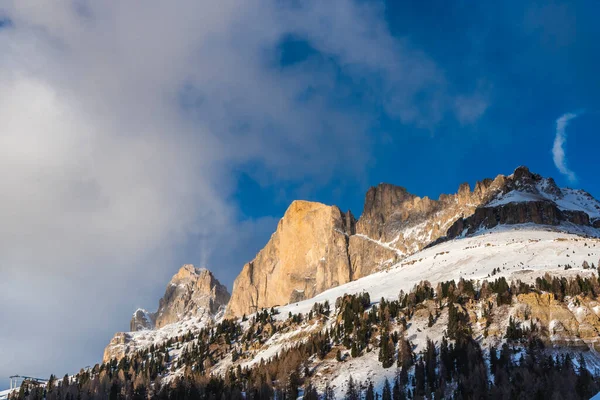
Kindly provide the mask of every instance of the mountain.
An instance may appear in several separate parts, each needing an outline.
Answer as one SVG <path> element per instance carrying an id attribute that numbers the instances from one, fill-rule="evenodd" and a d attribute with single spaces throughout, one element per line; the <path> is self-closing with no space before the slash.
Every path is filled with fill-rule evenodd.
<path id="1" fill-rule="evenodd" d="M 105 350 L 104 363 L 95 374 L 100 379 L 104 370 L 117 377 L 120 370 L 128 372 L 112 384 L 126 389 L 156 381 L 173 391 L 182 383 L 208 392 L 216 387 L 243 390 L 252 398 L 278 396 L 298 397 L 293 388 L 309 384 L 322 394 L 330 390 L 339 398 L 351 390 L 350 377 L 382 394 L 386 377 L 390 382 L 406 373 L 400 390 L 406 395 L 442 398 L 455 391 L 470 399 L 474 393 L 496 393 L 493 397 L 536 397 L 557 393 L 559 398 L 582 398 L 600 388 L 600 355 L 600 203 L 584 191 L 558 187 L 554 181 L 519 167 L 511 174 L 477 182 L 472 191 L 468 184 L 461 185 L 456 194 L 440 196 L 438 200 L 417 197 L 401 187 L 382 183 L 368 190 L 360 219 L 336 207 L 308 201 L 293 201 L 265 247 L 242 270 L 234 283 L 231 297 L 209 271 L 185 264 L 171 280 L 155 314 L 139 308 L 133 315 L 129 332 L 117 333 Z M 552 366 L 536 372 L 533 358 L 552 357 Z M 517 386 L 521 376 L 535 376 L 532 389 Z M 500 373 L 497 369 L 498 350 L 505 367 Z M 446 375 L 445 383 L 435 380 L 438 373 Z M 136 376 L 134 385 L 126 384 L 129 375 Z M 429 375 L 423 379 L 420 368 L 426 368 Z M 218 383 L 204 385 L 209 376 Z M 522 355 L 530 358 L 512 363 Z"/>
<path id="2" fill-rule="evenodd" d="M 142 346 L 148 341 L 161 340 L 170 335 L 170 329 L 161 329 L 175 323 L 183 321 L 204 324 L 216 318 L 223 313 L 230 297 L 226 287 L 220 284 L 210 271 L 204 268 L 197 268 L 187 263 L 174 275 L 167 286 L 164 296 L 160 299 L 158 309 L 155 313 L 150 313 L 143 309 L 139 309 L 134 312 L 130 325 L 130 332 L 118 332 L 106 347 L 103 358 L 105 361 L 115 358 L 119 359 Z"/>
<path id="3" fill-rule="evenodd" d="M 528 223 L 498 226 L 442 242 L 422 250 L 385 269 L 326 290 L 311 298 L 256 313 L 244 319 L 211 319 L 185 318 L 156 330 L 133 332 L 125 363 L 106 362 L 98 371 L 111 370 L 114 377 L 122 367 L 141 384 L 146 373 L 151 381 L 160 377 L 164 388 L 176 390 L 181 380 L 209 391 L 220 385 L 240 385 L 249 397 L 260 398 L 253 390 L 287 391 L 310 383 L 321 394 L 330 389 L 337 398 L 344 398 L 351 387 L 350 379 L 366 388 L 370 381 L 376 392 L 383 393 L 386 378 L 392 382 L 405 371 L 407 382 L 399 385 L 406 396 L 414 390 L 439 391 L 435 398 L 446 398 L 455 393 L 489 393 L 491 398 L 509 398 L 496 392 L 521 393 L 515 397 L 532 398 L 536 392 L 550 398 L 549 392 L 561 398 L 583 398 L 574 393 L 600 390 L 600 382 L 593 377 L 586 389 L 577 389 L 584 370 L 593 375 L 600 365 L 600 280 L 596 266 L 600 265 L 600 238 L 567 231 L 574 226 L 553 226 Z M 449 357 L 453 366 L 444 385 L 434 387 L 438 374 L 444 373 L 443 357 Z M 436 363 L 431 378 L 420 378 L 418 368 Z M 500 372 L 492 359 L 492 353 L 501 359 L 510 354 Z M 569 368 L 564 364 L 565 354 L 578 362 Z M 554 370 L 559 376 L 542 380 L 537 374 L 549 374 Z M 544 359 L 542 372 L 533 370 L 537 360 Z M 529 376 L 530 385 L 518 386 L 524 375 Z M 427 359 L 431 346 L 435 346 L 435 358 Z M 220 382 L 203 386 L 210 376 Z M 557 367 L 549 367 L 546 357 L 551 357 Z M 430 382 L 418 390 L 420 379 Z"/>
<path id="4" fill-rule="evenodd" d="M 477 182 L 472 192 L 468 184 L 462 184 L 455 195 L 440 195 L 438 200 L 412 195 L 404 188 L 388 184 L 381 184 L 368 190 L 362 214 L 357 222 L 350 211 L 343 213 L 338 207 L 303 201 L 294 201 L 286 212 L 269 242 L 254 260 L 245 265 L 235 282 L 227 312 L 228 317 L 252 313 L 259 309 L 282 305 L 311 297 L 327 289 L 371 274 L 391 265 L 433 244 L 497 226 L 531 223 L 596 235 L 600 232 L 600 203 L 584 191 L 558 188 L 552 178 L 544 178 L 525 167 L 519 167 L 511 174 Z"/>

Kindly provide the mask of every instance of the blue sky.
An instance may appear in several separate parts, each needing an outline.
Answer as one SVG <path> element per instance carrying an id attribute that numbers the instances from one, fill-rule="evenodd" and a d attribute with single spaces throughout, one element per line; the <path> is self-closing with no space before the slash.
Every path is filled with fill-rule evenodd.
<path id="1" fill-rule="evenodd" d="M 18 373 L 32 375 L 71 372 L 100 360 L 102 349 L 115 331 L 126 330 L 131 313 L 139 306 L 154 310 L 168 280 L 184 262 L 205 265 L 228 287 L 242 267 L 265 244 L 291 200 L 306 199 L 337 205 L 359 217 L 367 188 L 383 181 L 403 186 L 416 195 L 433 197 L 457 191 L 459 184 L 510 173 L 522 164 L 562 185 L 582 188 L 599 198 L 600 99 L 598 3 L 594 1 L 410 2 L 353 0 L 317 1 L 263 0 L 253 3 L 183 0 L 173 3 L 150 1 L 143 8 L 128 2 L 75 0 L 52 5 L 31 0 L 10 0 L 0 3 L 0 77 L 0 176 L 4 195 L 0 201 L 0 273 L 0 321 L 12 321 L 0 334 L 0 376 Z M 567 166 L 577 179 L 560 173 L 552 158 L 558 119 L 569 112 L 579 115 L 567 125 L 563 147 Z"/>
<path id="2" fill-rule="evenodd" d="M 552 176 L 563 186 L 582 187 L 597 197 L 600 192 L 600 181 L 596 176 L 600 161 L 595 154 L 600 145 L 600 79 L 596 70 L 600 63 L 596 49 L 600 31 L 590 10 L 599 6 L 590 2 L 560 3 L 501 2 L 497 5 L 439 1 L 435 2 L 393 2 L 385 4 L 385 20 L 394 36 L 409 41 L 412 47 L 429 55 L 443 71 L 451 91 L 478 93 L 485 104 L 485 112 L 472 123 L 462 123 L 453 116 L 447 116 L 431 126 L 423 127 L 405 124 L 379 108 L 377 102 L 362 97 L 364 89 L 359 81 L 339 83 L 352 93 L 348 108 L 372 107 L 373 118 L 364 150 L 368 155 L 361 174 L 343 174 L 304 192 L 303 182 L 269 184 L 256 179 L 251 170 L 239 169 L 237 194 L 243 213 L 249 216 L 281 215 L 291 200 L 299 197 L 338 205 L 359 215 L 362 209 L 363 195 L 368 187 L 379 182 L 389 182 L 406 187 L 411 193 L 436 198 L 442 193 L 454 193 L 461 182 L 473 184 L 480 179 L 509 173 L 519 165 L 525 165 L 545 176 Z M 566 152 L 569 164 L 577 173 L 578 181 L 571 182 L 559 173 L 552 160 L 552 150 L 557 120 L 563 113 L 585 111 L 569 125 Z M 282 69 L 293 63 L 326 57 L 305 41 L 295 38 L 282 46 Z M 343 69 L 337 79 L 344 81 Z"/>

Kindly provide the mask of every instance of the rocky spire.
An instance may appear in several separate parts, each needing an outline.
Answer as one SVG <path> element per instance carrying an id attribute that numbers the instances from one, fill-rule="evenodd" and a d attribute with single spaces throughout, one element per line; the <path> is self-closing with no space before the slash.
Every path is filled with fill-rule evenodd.
<path id="1" fill-rule="evenodd" d="M 204 268 L 197 268 L 190 264 L 186 264 L 174 275 L 167 286 L 165 293 L 160 300 L 157 312 L 150 313 L 142 309 L 136 310 L 130 324 L 131 331 L 154 329 L 159 329 L 164 326 L 188 317 L 197 317 L 205 315 L 214 315 L 227 305 L 230 297 L 226 287 L 220 284 L 210 271 Z"/>

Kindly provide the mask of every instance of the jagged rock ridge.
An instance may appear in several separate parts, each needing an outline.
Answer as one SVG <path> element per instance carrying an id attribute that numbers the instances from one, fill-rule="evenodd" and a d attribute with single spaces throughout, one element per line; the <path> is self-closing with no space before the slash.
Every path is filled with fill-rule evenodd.
<path id="1" fill-rule="evenodd" d="M 600 203 L 586 192 L 559 188 L 552 179 L 531 173 L 526 167 L 519 167 L 509 176 L 499 175 L 494 179 L 485 179 L 476 183 L 473 192 L 468 184 L 461 184 L 456 194 L 440 196 L 438 200 L 412 195 L 404 188 L 384 183 L 369 189 L 366 195 L 363 212 L 357 222 L 349 211 L 344 215 L 337 207 L 303 201 L 292 203 L 269 242 L 253 261 L 245 265 L 235 282 L 227 315 L 238 316 L 263 308 L 290 303 L 311 297 L 327 289 L 371 274 L 437 242 L 504 224 L 508 225 L 528 223 L 559 226 L 566 223 L 595 231 L 600 227 Z"/>

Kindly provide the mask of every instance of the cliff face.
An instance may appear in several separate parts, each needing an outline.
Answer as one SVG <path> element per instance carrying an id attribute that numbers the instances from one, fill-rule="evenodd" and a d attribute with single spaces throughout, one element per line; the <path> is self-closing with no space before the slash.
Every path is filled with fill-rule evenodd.
<path id="1" fill-rule="evenodd" d="M 227 310 L 227 316 L 237 316 L 254 312 L 263 308 L 281 305 L 309 298 L 329 288 L 348 282 L 352 279 L 352 274 L 348 249 L 348 236 L 354 231 L 354 218 L 350 213 L 344 214 L 336 206 L 328 206 L 318 203 L 294 200 L 279 223 L 277 229 L 267 244 L 252 261 L 245 265 L 233 285 L 232 297 Z"/>
<path id="2" fill-rule="evenodd" d="M 494 180 L 486 180 L 478 183 L 472 192 L 468 184 L 462 184 L 455 195 L 441 195 L 437 201 L 426 197 L 420 198 L 409 193 L 403 188 L 387 184 L 383 184 L 370 188 L 366 195 L 363 213 L 357 223 L 356 235 L 350 238 L 350 253 L 354 271 L 353 278 L 359 278 L 370 274 L 420 250 L 437 239 L 446 235 L 448 230 L 457 220 L 474 213 L 478 206 L 491 198 L 493 194 L 505 184 L 505 178 L 500 176 Z"/>

